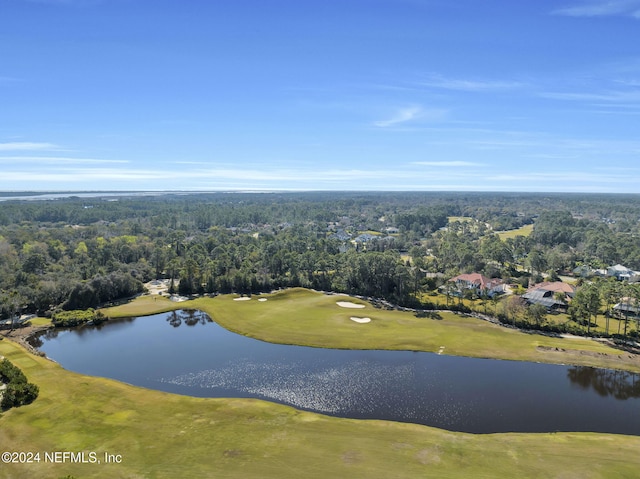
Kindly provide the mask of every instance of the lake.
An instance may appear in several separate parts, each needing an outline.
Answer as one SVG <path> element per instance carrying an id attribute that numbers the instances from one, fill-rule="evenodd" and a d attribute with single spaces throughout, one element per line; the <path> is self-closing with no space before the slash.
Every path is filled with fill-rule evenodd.
<path id="1" fill-rule="evenodd" d="M 88 326 L 71 330 L 51 330 L 32 340 L 33 344 L 67 369 L 88 375 L 108 377 L 143 387 L 198 397 L 242 397 L 263 399 L 333 416 L 364 419 L 381 419 L 422 424 L 450 430 L 476 433 L 515 432 L 588 431 L 640 435 L 640 375 L 627 372 L 592 368 L 458 357 L 411 351 L 338 350 L 271 344 L 233 333 L 219 326 L 204 313 L 197 311 L 177 311 L 157 315 L 106 322 L 99 326 Z"/>

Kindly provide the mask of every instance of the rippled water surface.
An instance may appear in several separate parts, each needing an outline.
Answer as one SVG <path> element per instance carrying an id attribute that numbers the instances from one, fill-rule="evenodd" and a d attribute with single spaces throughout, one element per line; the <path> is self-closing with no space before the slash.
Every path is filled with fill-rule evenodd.
<path id="1" fill-rule="evenodd" d="M 187 395 L 206 397 L 250 397 L 271 400 L 304 409 L 342 417 L 381 419 L 418 423 L 453 430 L 479 433 L 498 432 L 595 431 L 640 435 L 640 376 L 630 373 L 600 369 L 466 358 L 405 351 L 347 351 L 270 344 L 232 333 L 214 323 L 203 312 L 179 311 L 171 313 L 109 322 L 99 327 L 86 327 L 75 330 L 55 330 L 39 338 L 39 348 L 68 369 L 86 374 L 109 377 L 140 386 Z"/>

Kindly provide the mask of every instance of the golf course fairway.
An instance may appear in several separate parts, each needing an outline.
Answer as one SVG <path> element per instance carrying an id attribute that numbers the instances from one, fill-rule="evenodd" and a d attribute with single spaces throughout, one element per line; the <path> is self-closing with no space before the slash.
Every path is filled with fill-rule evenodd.
<path id="1" fill-rule="evenodd" d="M 247 399 L 207 399 L 187 397 L 139 388 L 108 379 L 84 376 L 64 370 L 58 364 L 30 353 L 12 340 L 0 340 L 0 353 L 20 368 L 41 390 L 35 403 L 6 411 L 0 417 L 0 452 L 39 453 L 40 462 L 0 464 L 0 478 L 104 478 L 195 478 L 334 477 L 338 478 L 417 477 L 452 478 L 634 478 L 640 469 L 640 437 L 594 433 L 504 434 L 479 435 L 450 432 L 424 426 L 383 421 L 333 418 L 263 401 Z M 444 345 L 444 354 L 542 361 L 546 352 L 538 346 L 581 352 L 568 355 L 576 360 L 613 363 L 621 352 L 594 341 L 583 339 L 565 339 L 526 334 L 474 319 L 441 312 L 441 319 L 419 318 L 413 313 L 380 310 L 361 300 L 300 290 L 283 292 L 234 302 L 233 295 L 176 303 L 160 298 L 143 297 L 122 306 L 103 311 L 110 317 L 149 314 L 173 309 L 200 308 L 226 328 L 267 341 L 325 347 L 438 351 Z M 366 306 L 357 312 L 372 319 L 363 325 L 350 320 L 355 310 L 336 305 L 342 299 Z M 623 366 L 627 370 L 635 364 L 631 361 Z"/>

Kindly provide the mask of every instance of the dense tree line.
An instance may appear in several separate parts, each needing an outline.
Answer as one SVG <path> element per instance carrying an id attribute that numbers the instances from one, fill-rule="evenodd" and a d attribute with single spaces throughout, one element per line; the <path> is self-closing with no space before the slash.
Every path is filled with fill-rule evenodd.
<path id="1" fill-rule="evenodd" d="M 183 294 L 248 293 L 297 286 L 379 297 L 400 304 L 416 304 L 417 293 L 434 289 L 445 278 L 464 272 L 478 272 L 525 286 L 567 271 L 580 264 L 602 267 L 619 262 L 640 270 L 639 226 L 640 200 L 639 196 L 452 193 L 299 193 L 293 194 L 206 194 L 103 198 L 75 198 L 35 201 L 7 201 L 0 203 L 0 318 L 28 312 L 50 314 L 61 309 L 85 309 L 140 293 L 146 281 L 168 277 L 174 292 Z M 532 235 L 501 238 L 494 232 L 533 223 Z M 371 236 L 365 240 L 357 240 L 363 231 Z"/>

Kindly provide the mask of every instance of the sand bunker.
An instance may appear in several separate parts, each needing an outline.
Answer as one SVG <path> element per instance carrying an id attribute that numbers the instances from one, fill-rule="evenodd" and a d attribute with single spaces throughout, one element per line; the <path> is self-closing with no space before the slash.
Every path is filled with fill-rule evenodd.
<path id="1" fill-rule="evenodd" d="M 365 308 L 365 305 L 357 304 L 352 302 L 344 301 L 338 301 L 336 304 L 341 307 L 345 308 L 360 309 Z"/>
<path id="2" fill-rule="evenodd" d="M 371 319 L 367 317 L 366 318 L 354 317 L 350 317 L 351 320 L 355 322 L 363 324 L 363 323 L 367 323 L 371 322 Z"/>
<path id="3" fill-rule="evenodd" d="M 165 279 L 163 280 L 154 280 L 144 284 L 150 295 L 160 295 L 168 293 L 168 290 L 170 286 L 170 280 Z"/>
<path id="4" fill-rule="evenodd" d="M 232 300 L 237 301 L 247 301 L 252 299 L 249 297 L 238 297 L 240 298 L 235 298 Z"/>
<path id="5" fill-rule="evenodd" d="M 259 302 L 263 302 L 267 301 L 267 298 L 259 298 L 258 300 Z"/>
<path id="6" fill-rule="evenodd" d="M 183 302 L 189 300 L 189 298 L 188 297 L 176 295 L 173 295 L 169 297 L 170 301 L 175 302 Z"/>

